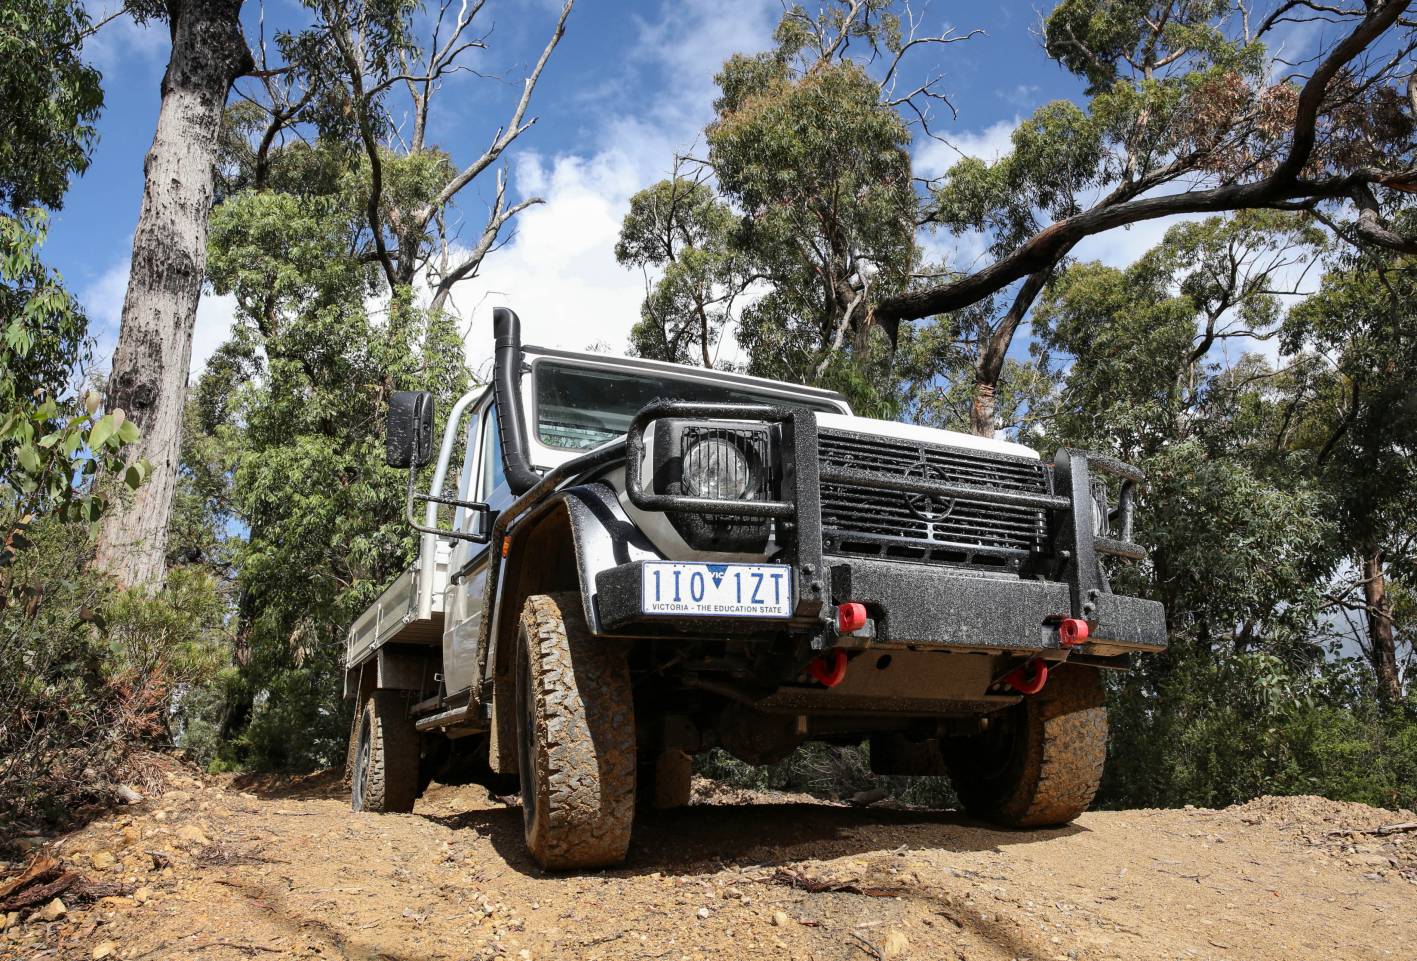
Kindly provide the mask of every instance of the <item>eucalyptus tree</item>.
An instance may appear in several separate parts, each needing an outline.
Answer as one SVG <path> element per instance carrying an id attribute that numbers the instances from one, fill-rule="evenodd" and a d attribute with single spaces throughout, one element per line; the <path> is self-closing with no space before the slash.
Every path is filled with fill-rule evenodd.
<path id="1" fill-rule="evenodd" d="M 362 233 L 371 171 L 339 143 L 294 141 L 273 152 L 264 189 L 237 191 L 214 210 L 209 274 L 216 291 L 233 295 L 238 306 L 233 336 L 215 354 L 193 392 L 197 418 L 187 451 L 192 476 L 223 478 L 216 492 L 221 512 L 246 533 L 232 553 L 238 587 L 235 664 L 222 727 L 240 761 L 265 766 L 309 766 L 333 761 L 345 732 L 337 695 L 343 632 L 349 622 L 409 561 L 415 540 L 404 521 L 404 475 L 383 465 L 383 420 L 389 388 L 430 390 L 447 405 L 469 382 L 455 320 L 445 312 L 420 309 L 406 299 L 390 307 L 381 265 L 350 250 L 350 238 Z M 385 169 L 395 200 L 436 190 L 446 170 L 422 165 L 414 158 L 386 158 Z"/>
<path id="2" fill-rule="evenodd" d="M 163 85 L 163 105 L 147 169 L 146 189 L 108 395 L 109 408 L 126 408 L 145 433 L 138 453 L 154 463 L 152 480 L 103 526 L 98 563 L 122 582 L 151 584 L 160 581 L 177 470 L 195 310 L 204 278 L 208 217 L 212 207 L 224 104 L 233 81 L 248 74 L 254 82 L 245 102 L 253 108 L 233 118 L 254 132 L 246 151 L 254 162 L 239 178 L 258 189 L 270 175 L 271 153 L 286 139 L 313 128 L 364 153 L 364 218 L 355 243 L 382 271 L 394 310 L 408 301 L 415 279 L 426 275 L 433 289 L 433 307 L 443 309 L 456 284 L 474 275 L 510 220 L 537 199 L 508 203 L 506 177 L 500 170 L 484 228 L 466 247 L 451 227 L 456 196 L 496 164 L 506 150 L 536 122 L 528 113 L 533 91 L 564 30 L 574 0 L 567 0 L 535 65 L 524 78 L 520 97 L 485 149 L 459 169 L 446 154 L 425 142 L 430 104 L 450 74 L 466 70 L 469 52 L 485 47 L 484 4 L 440 4 L 429 23 L 418 0 L 307 0 L 311 23 L 268 42 L 261 36 L 254 57 L 240 29 L 241 0 L 182 0 L 150 5 L 144 0 L 129 5 L 141 16 L 168 21 L 173 33 L 173 53 Z M 401 142 L 390 102 L 394 91 L 404 91 L 413 121 L 410 138 Z M 424 168 L 409 184 L 394 184 L 386 169 L 396 153 Z"/>
<path id="3" fill-rule="evenodd" d="M 1038 351 L 1064 375 L 1047 420 L 1051 442 L 1106 450 L 1141 466 L 1151 479 L 1137 527 L 1150 546 L 1149 588 L 1167 607 L 1172 636 L 1241 649 L 1258 636 L 1302 636 L 1314 609 L 1316 584 L 1326 566 L 1322 541 L 1332 532 L 1325 490 L 1274 454 L 1275 410 L 1288 395 L 1289 382 L 1254 350 L 1281 335 L 1285 301 L 1293 298 L 1327 246 L 1323 234 L 1296 213 L 1252 211 L 1172 226 L 1161 243 L 1124 269 L 1091 262 L 1073 265 L 1045 290 L 1034 319 Z"/>
<path id="4" fill-rule="evenodd" d="M 1046 284 L 1081 239 L 1119 227 L 1176 214 L 1252 209 L 1311 210 L 1359 242 L 1389 249 L 1417 250 L 1417 239 L 1390 228 L 1385 219 L 1402 193 L 1417 184 L 1412 132 L 1417 103 L 1410 60 L 1417 41 L 1407 0 L 1391 0 L 1349 10 L 1285 0 L 1255 20 L 1246 4 L 1181 0 L 1062 0 L 1044 20 L 1045 50 L 1089 84 L 1087 104 L 1062 101 L 1045 104 L 1013 133 L 1013 151 L 993 163 L 967 157 L 933 186 L 927 220 L 940 230 L 984 233 L 992 259 L 984 266 L 882 298 L 874 305 L 879 322 L 887 325 L 964 308 L 1008 287 L 1013 298 L 994 320 L 977 356 L 972 424 L 977 433 L 993 433 L 993 395 L 1010 343 Z M 1339 31 L 1310 62 L 1289 68 L 1268 55 L 1264 44 L 1278 28 L 1297 23 L 1337 23 Z"/>
<path id="5" fill-rule="evenodd" d="M 155 133 L 144 164 L 144 185 L 118 339 L 107 388 L 106 405 L 110 412 L 123 411 L 143 433 L 131 456 L 152 463 L 151 479 L 104 517 L 95 564 L 125 586 L 159 585 L 165 572 L 167 531 L 179 467 L 183 411 L 197 307 L 205 277 L 207 226 L 212 205 L 219 127 L 230 86 L 255 65 L 239 24 L 242 0 L 135 0 L 127 5 L 141 18 L 165 22 L 173 37 Z"/>
<path id="6" fill-rule="evenodd" d="M 722 334 L 734 315 L 734 308 L 758 277 L 737 245 L 738 217 L 700 177 L 673 176 L 633 195 L 615 250 L 618 262 L 645 270 L 646 296 L 641 309 L 641 321 L 631 330 L 630 348 L 640 356 L 680 363 L 697 363 L 709 369 L 717 366 L 717 350 Z M 651 279 L 650 268 L 658 269 L 658 276 Z"/>
<path id="7" fill-rule="evenodd" d="M 238 761 L 265 766 L 305 766 L 332 762 L 347 731 L 338 696 L 340 641 L 348 624 L 411 559 L 416 540 L 404 521 L 405 475 L 383 466 L 382 431 L 390 392 L 426 389 L 448 403 L 470 383 L 455 317 L 446 307 L 458 283 L 474 275 L 515 215 L 537 199 L 508 203 L 508 180 L 497 167 L 508 148 L 536 121 L 528 112 L 533 91 L 566 26 L 569 2 L 552 23 L 549 38 L 484 150 L 464 162 L 431 138 L 428 115 L 452 74 L 466 72 L 491 31 L 481 4 L 443 5 L 427 14 L 416 3 L 313 3 L 317 27 L 256 45 L 257 73 L 245 98 L 228 109 L 208 273 L 215 290 L 233 295 L 238 308 L 233 336 L 212 358 L 193 395 L 197 415 L 187 448 L 189 471 L 230 526 L 246 531 L 231 551 L 237 585 L 235 670 L 220 730 Z M 476 235 L 464 244 L 456 235 L 459 196 L 495 175 L 492 197 Z"/>
<path id="8" fill-rule="evenodd" d="M 881 330 L 876 349 L 886 352 L 911 334 L 902 325 L 942 322 L 967 341 L 971 429 L 992 435 L 1010 346 L 1041 293 L 1085 237 L 1171 215 L 1258 209 L 1307 211 L 1355 243 L 1410 252 L 1417 240 L 1387 222 L 1398 198 L 1417 184 L 1412 132 L 1417 101 L 1410 60 L 1417 43 L 1408 0 L 1390 0 L 1347 9 L 1295 0 L 1279 0 L 1265 12 L 1221 0 L 1061 0 L 1043 20 L 1042 36 L 1047 54 L 1088 84 L 1083 103 L 1060 100 L 1042 105 L 1014 131 L 1010 152 L 993 162 L 965 157 L 922 190 L 911 190 L 910 136 L 935 134 L 925 109 L 944 98 L 937 75 L 901 95 L 904 59 L 962 37 L 928 35 L 904 4 L 839 0 L 811 15 L 798 5 L 786 10 L 770 53 L 731 58 L 720 75 L 719 116 L 706 132 L 709 166 L 723 200 L 744 218 L 738 246 L 766 266 L 762 301 L 743 311 L 739 334 L 753 366 L 777 375 L 821 379 L 834 370 L 870 380 L 867 396 L 890 394 L 886 365 L 836 365 L 841 354 L 869 355 L 870 331 Z M 921 266 L 916 231 L 982 238 L 988 255 L 981 266 Z M 1323 44 L 1311 61 L 1289 67 L 1265 46 L 1294 25 L 1325 28 Z"/>
<path id="9" fill-rule="evenodd" d="M 1397 616 L 1401 598 L 1417 584 L 1417 393 L 1409 380 L 1417 359 L 1417 262 L 1412 257 L 1370 253 L 1350 258 L 1326 275 L 1319 291 L 1292 311 L 1283 329 L 1287 349 L 1309 355 L 1309 375 L 1291 407 L 1289 444 L 1307 454 L 1305 466 L 1328 488 L 1337 524 L 1333 544 L 1337 562 L 1328 601 L 1341 616 L 1356 616 L 1361 626 L 1354 635 L 1373 669 L 1379 694 L 1391 704 L 1403 698 L 1403 662 L 1411 663 L 1417 622 Z"/>
<path id="10" fill-rule="evenodd" d="M 717 76 L 716 118 L 706 129 L 707 156 L 678 163 L 675 176 L 642 192 L 633 200 L 618 250 L 623 262 L 663 269 L 663 276 L 647 294 L 640 331 L 695 332 L 701 355 L 735 313 L 736 335 L 754 374 L 832 384 L 851 393 L 861 407 L 885 412 L 896 403 L 880 362 L 890 352 L 872 319 L 868 298 L 908 287 L 918 262 L 915 235 L 918 212 L 908 153 L 912 128 L 899 111 L 910 110 L 917 126 L 928 122 L 930 106 L 939 102 L 938 80 L 901 90 L 902 63 L 924 49 L 967 39 L 947 32 L 929 35 L 879 0 L 857 0 L 810 13 L 798 5 L 787 8 L 778 26 L 772 51 L 729 58 Z M 661 335 L 654 343 L 637 337 L 636 348 L 671 358 L 683 337 Z"/>

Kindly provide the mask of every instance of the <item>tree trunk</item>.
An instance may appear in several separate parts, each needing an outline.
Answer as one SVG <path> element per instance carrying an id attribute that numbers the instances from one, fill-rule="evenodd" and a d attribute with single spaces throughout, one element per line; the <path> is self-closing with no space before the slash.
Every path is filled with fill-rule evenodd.
<path id="1" fill-rule="evenodd" d="M 1402 692 L 1397 664 L 1392 602 L 1386 589 L 1381 548 L 1366 553 L 1362 561 L 1362 572 L 1368 632 L 1369 655 L 1375 672 L 1379 693 L 1389 704 L 1401 700 Z"/>
<path id="2" fill-rule="evenodd" d="M 143 433 L 131 456 L 151 462 L 152 477 L 133 495 L 114 505 L 101 524 L 96 564 L 124 586 L 157 585 L 163 580 L 167 533 L 180 455 L 181 428 L 196 311 L 204 279 L 208 223 L 212 205 L 218 130 L 230 85 L 254 65 L 238 21 L 242 0 L 173 0 L 168 5 L 172 44 L 154 139 L 145 161 L 145 187 L 133 245 L 132 262 L 106 400 L 108 410 L 123 409 Z"/>
<path id="3" fill-rule="evenodd" d="M 970 432 L 978 437 L 992 438 L 995 433 L 996 399 L 998 380 L 997 372 L 991 376 L 989 372 L 981 368 L 976 370 L 976 377 L 972 396 L 970 412 Z"/>

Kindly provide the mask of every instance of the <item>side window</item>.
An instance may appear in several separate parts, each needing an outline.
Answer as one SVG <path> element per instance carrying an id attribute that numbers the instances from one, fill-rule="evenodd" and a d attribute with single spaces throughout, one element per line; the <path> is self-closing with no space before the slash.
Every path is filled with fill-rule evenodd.
<path id="1" fill-rule="evenodd" d="M 499 427 L 496 408 L 493 406 L 488 408 L 484 418 L 481 448 L 481 474 L 476 499 L 489 503 L 506 496 L 508 488 L 504 474 Z"/>

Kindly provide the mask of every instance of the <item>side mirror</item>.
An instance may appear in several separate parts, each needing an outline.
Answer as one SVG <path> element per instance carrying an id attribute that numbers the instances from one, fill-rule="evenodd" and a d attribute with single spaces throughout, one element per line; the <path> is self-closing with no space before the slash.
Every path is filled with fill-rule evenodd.
<path id="1" fill-rule="evenodd" d="M 399 391 L 391 395 L 386 432 L 386 464 L 398 468 L 419 468 L 430 462 L 432 457 L 434 401 L 430 392 Z"/>

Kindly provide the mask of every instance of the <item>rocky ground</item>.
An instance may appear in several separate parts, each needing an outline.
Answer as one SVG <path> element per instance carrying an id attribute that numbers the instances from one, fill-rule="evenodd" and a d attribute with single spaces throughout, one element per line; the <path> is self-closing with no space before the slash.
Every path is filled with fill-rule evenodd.
<path id="1" fill-rule="evenodd" d="M 164 789 L 61 838 L 27 840 L 25 858 L 0 868 L 0 905 L 43 900 L 0 916 L 0 959 L 161 959 L 345 958 L 420 961 L 439 959 L 841 959 L 1194 959 L 1413 958 L 1417 953 L 1417 826 L 1413 815 L 1311 798 L 1266 798 L 1225 810 L 1149 810 L 1091 813 L 1065 829 L 1029 832 L 996 831 L 953 814 L 835 805 L 800 796 L 737 792 L 700 783 L 693 807 L 647 820 L 623 868 L 590 874 L 546 876 L 522 852 L 520 813 L 475 787 L 433 787 L 414 815 L 353 815 L 333 776 L 298 781 L 209 779 L 175 768 L 162 776 Z"/>

